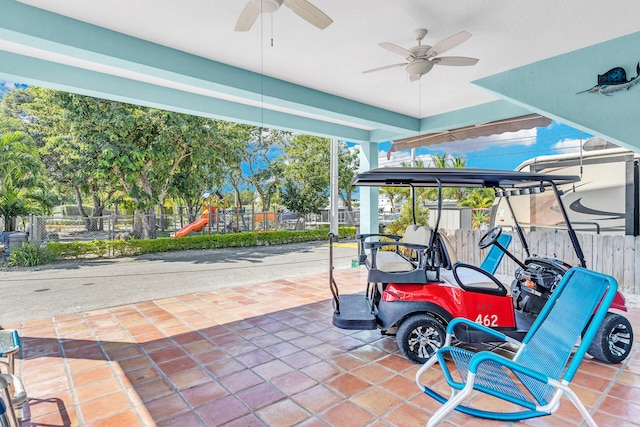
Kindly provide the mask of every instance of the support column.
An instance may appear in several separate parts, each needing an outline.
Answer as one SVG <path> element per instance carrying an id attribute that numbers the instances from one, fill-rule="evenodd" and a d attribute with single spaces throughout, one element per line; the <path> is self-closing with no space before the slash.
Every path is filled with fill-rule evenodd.
<path id="1" fill-rule="evenodd" d="M 330 231 L 336 240 L 339 236 L 338 221 L 338 216 L 339 212 L 338 207 L 338 192 L 339 190 L 338 181 L 339 141 L 335 138 L 331 138 L 330 179 Z"/>
<path id="2" fill-rule="evenodd" d="M 360 234 L 379 233 L 378 210 L 378 187 L 359 187 L 360 201 Z M 364 142 L 360 144 L 361 149 L 359 158 L 361 171 L 367 171 L 378 167 L 378 144 L 371 142 Z"/>

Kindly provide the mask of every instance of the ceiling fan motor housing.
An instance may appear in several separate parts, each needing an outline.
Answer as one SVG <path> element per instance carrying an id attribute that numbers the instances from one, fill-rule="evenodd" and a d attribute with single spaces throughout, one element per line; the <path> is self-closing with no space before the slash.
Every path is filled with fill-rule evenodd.
<path id="1" fill-rule="evenodd" d="M 278 10 L 282 4 L 283 4 L 284 0 L 252 0 L 254 4 L 259 7 L 262 13 L 272 13 Z"/>

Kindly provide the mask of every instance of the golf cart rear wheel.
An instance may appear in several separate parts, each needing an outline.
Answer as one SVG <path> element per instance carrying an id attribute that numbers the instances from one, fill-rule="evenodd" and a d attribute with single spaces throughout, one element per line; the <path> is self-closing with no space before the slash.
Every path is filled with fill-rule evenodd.
<path id="1" fill-rule="evenodd" d="M 399 348 L 405 357 L 415 363 L 423 364 L 444 344 L 446 335 L 444 326 L 435 318 L 428 314 L 417 314 L 409 317 L 402 322 L 398 328 L 396 337 Z"/>
<path id="2" fill-rule="evenodd" d="M 607 313 L 588 350 L 590 355 L 599 360 L 612 364 L 617 364 L 624 360 L 630 352 L 633 344 L 633 333 L 631 325 L 625 317 L 618 314 L 611 313 Z"/>

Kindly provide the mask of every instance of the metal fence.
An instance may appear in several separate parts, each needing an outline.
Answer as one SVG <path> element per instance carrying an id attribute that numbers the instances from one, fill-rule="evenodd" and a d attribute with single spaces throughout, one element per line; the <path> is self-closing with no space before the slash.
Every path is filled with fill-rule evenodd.
<path id="1" fill-rule="evenodd" d="M 185 214 L 156 214 L 147 219 L 155 222 L 156 237 L 167 237 L 202 218 L 206 220 L 192 227 L 191 234 L 221 234 L 250 231 L 293 230 L 315 229 L 329 225 L 328 214 L 300 216 L 292 213 L 254 212 L 250 209 L 231 209 L 212 215 L 192 216 Z M 21 221 L 22 227 L 29 235 L 29 239 L 34 242 L 61 241 L 81 241 L 126 239 L 139 236 L 140 225 L 143 221 L 143 215 L 118 215 L 112 214 L 98 217 L 62 216 L 31 216 L 25 221 Z M 357 213 L 350 215 L 340 211 L 340 225 L 354 222 L 350 218 L 360 218 Z"/>

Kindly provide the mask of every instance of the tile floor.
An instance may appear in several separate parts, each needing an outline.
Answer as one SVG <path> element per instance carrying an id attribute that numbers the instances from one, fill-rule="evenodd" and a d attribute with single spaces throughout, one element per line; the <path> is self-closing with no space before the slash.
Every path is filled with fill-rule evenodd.
<path id="1" fill-rule="evenodd" d="M 332 311 L 326 274 L 289 280 L 279 280 L 205 293 L 201 293 L 3 326 L 18 329 L 23 340 L 23 353 L 18 365 L 30 397 L 24 409 L 23 426 L 264 426 L 424 426 L 437 404 L 418 390 L 413 380 L 417 367 L 400 356 L 393 337 L 381 337 L 378 331 L 343 331 L 331 326 Z M 586 360 L 574 384 L 575 390 L 602 426 L 640 426 L 640 358 L 636 348 L 625 364 L 613 366 Z M 581 417 L 567 400 L 554 416 L 527 422 L 531 425 L 575 426 L 581 423 Z M 343 294 L 364 290 L 364 271 L 356 269 L 335 272 Z M 450 426 L 488 426 L 509 424 L 483 421 L 455 413 L 444 424 Z M 628 316 L 636 330 L 640 332 L 640 309 L 633 309 Z"/>

